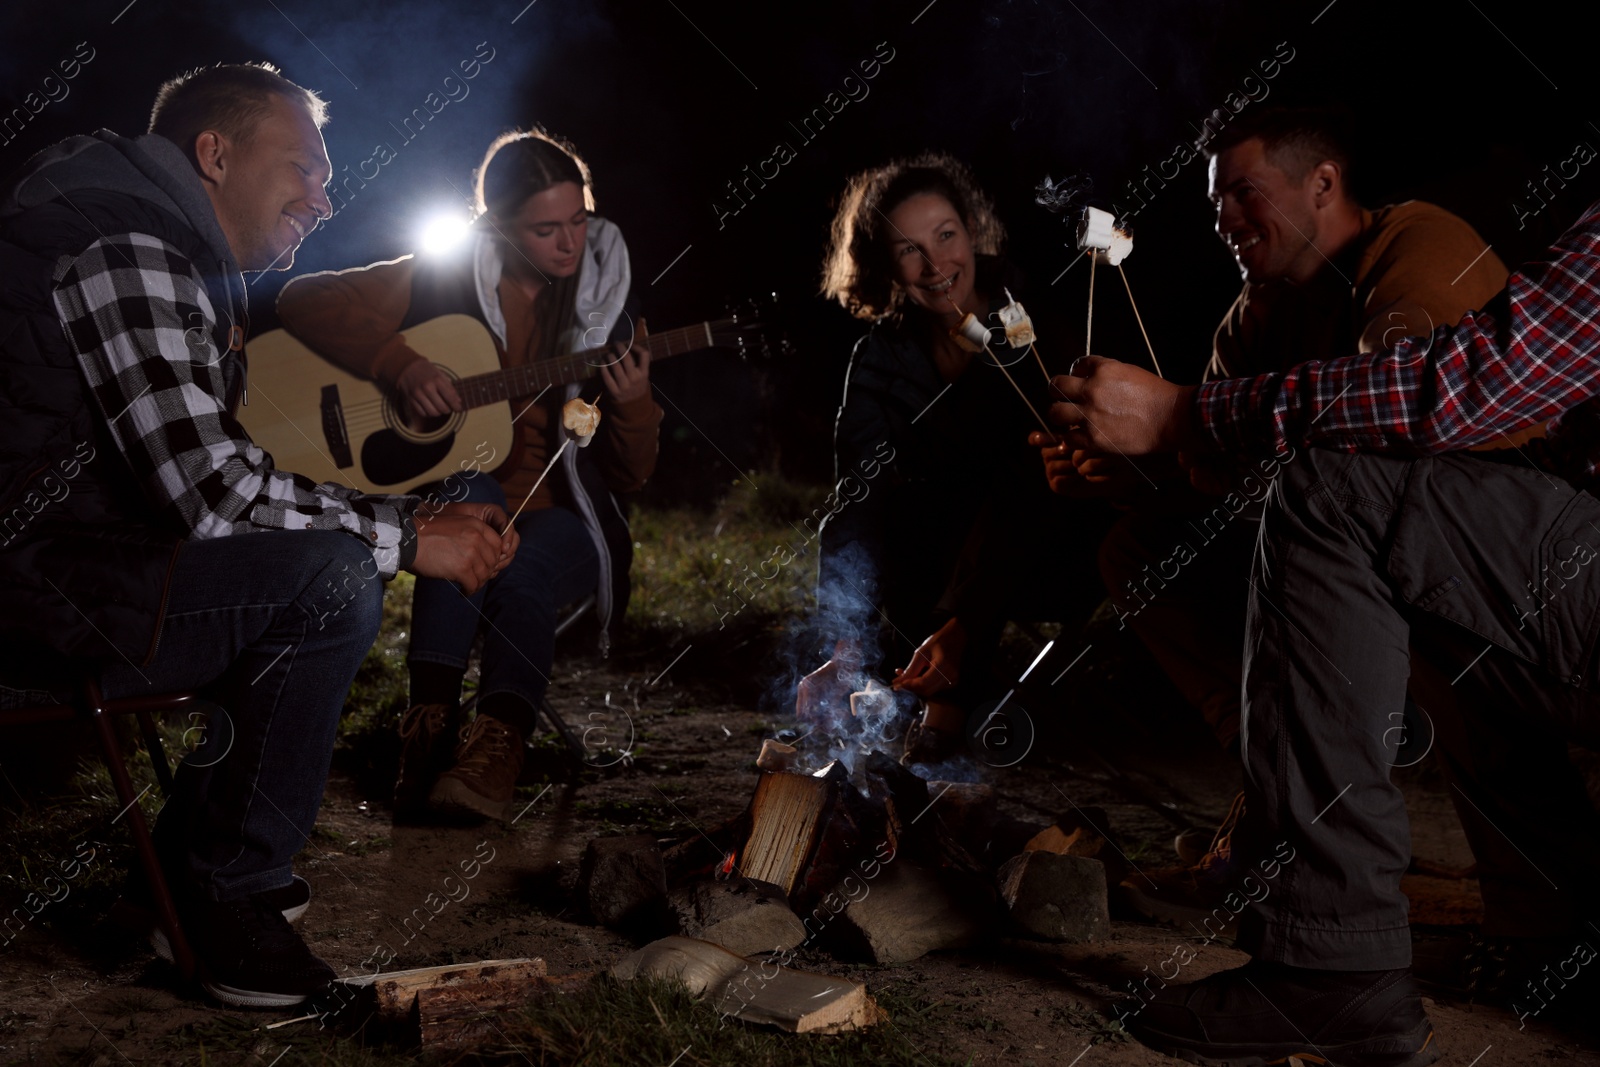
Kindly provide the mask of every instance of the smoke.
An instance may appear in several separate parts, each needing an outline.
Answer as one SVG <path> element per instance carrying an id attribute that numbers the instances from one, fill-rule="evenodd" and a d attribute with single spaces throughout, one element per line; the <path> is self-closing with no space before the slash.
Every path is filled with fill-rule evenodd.
<path id="1" fill-rule="evenodd" d="M 1055 214 L 1065 214 L 1074 222 L 1083 207 L 1088 206 L 1093 190 L 1093 178 L 1086 173 L 1072 173 L 1057 182 L 1047 175 L 1035 187 L 1035 202 Z"/>
<path id="2" fill-rule="evenodd" d="M 791 629 L 781 657 L 784 665 L 770 688 L 770 700 L 799 720 L 793 731 L 780 731 L 779 739 L 800 749 L 800 769 L 813 772 L 836 760 L 842 763 L 858 787 L 863 787 L 866 758 L 875 750 L 898 758 L 906 723 L 919 711 L 916 696 L 891 689 L 881 676 L 884 670 L 880 610 L 875 598 L 880 584 L 876 569 L 865 547 L 854 541 L 825 556 L 816 593 L 816 611 L 801 624 Z"/>

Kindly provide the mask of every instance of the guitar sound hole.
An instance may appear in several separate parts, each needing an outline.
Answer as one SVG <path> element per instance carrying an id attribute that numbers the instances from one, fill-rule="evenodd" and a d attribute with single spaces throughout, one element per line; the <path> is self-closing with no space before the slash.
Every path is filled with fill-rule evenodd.
<path id="1" fill-rule="evenodd" d="M 408 413 L 406 427 L 413 433 L 419 436 L 431 436 L 445 429 L 449 424 L 453 416 L 449 414 L 441 416 L 428 416 Z"/>

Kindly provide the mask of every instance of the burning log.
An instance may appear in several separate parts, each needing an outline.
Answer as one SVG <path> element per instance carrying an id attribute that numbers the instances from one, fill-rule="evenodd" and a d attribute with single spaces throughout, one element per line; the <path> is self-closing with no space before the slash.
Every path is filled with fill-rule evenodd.
<path id="1" fill-rule="evenodd" d="M 976 853 L 983 852 L 994 828 L 998 813 L 993 787 L 982 783 L 933 781 L 929 783 L 929 791 L 936 797 L 935 810 L 943 827 L 970 851 Z"/>
<path id="2" fill-rule="evenodd" d="M 756 965 L 710 942 L 675 936 L 652 943 L 626 957 L 612 968 L 612 976 L 626 982 L 641 976 L 672 979 L 682 982 L 694 994 L 707 996 L 719 1011 L 750 1022 L 774 1026 L 795 1033 L 834 1033 L 863 1028 L 886 1017 L 861 984 L 845 979 L 793 970 L 771 964 Z"/>
<path id="3" fill-rule="evenodd" d="M 824 813 L 836 806 L 838 782 L 832 777 L 786 773 L 768 773 L 762 775 L 751 803 L 751 830 L 741 852 L 740 872 L 745 878 L 772 883 L 792 898 L 806 866 L 816 849 L 825 826 Z"/>

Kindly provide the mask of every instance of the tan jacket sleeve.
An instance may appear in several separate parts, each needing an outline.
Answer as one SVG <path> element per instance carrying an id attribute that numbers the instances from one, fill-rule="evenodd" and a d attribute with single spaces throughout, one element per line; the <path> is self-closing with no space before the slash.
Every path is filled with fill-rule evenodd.
<path id="1" fill-rule="evenodd" d="M 1362 272 L 1357 291 L 1360 351 L 1366 353 L 1390 347 L 1404 337 L 1427 335 L 1440 326 L 1455 325 L 1467 311 L 1479 309 L 1505 286 L 1509 271 L 1465 220 L 1430 205 L 1412 202 L 1390 210 L 1407 213 L 1384 234 L 1384 240 L 1368 252 L 1372 266 Z"/>
<path id="2" fill-rule="evenodd" d="M 597 458 L 607 485 L 613 492 L 633 492 L 642 488 L 654 471 L 658 454 L 659 428 L 665 413 L 652 396 L 621 405 L 602 402 L 601 440 L 595 444 L 603 450 Z"/>
<path id="3" fill-rule="evenodd" d="M 336 272 L 319 272 L 290 280 L 279 296 L 277 308 L 284 329 L 311 348 L 353 372 L 392 387 L 402 371 L 414 361 L 426 358 L 407 346 L 399 331 L 410 305 L 413 259 L 409 257 Z"/>

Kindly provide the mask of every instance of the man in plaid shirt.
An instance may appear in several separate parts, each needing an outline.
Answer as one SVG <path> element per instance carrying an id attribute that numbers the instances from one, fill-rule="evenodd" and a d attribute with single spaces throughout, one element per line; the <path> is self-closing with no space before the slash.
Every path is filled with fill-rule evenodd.
<path id="1" fill-rule="evenodd" d="M 194 72 L 162 86 L 148 136 L 129 140 L 108 132 L 73 138 L 39 154 L 0 193 L 0 634 L 19 662 L 0 665 L 0 683 L 13 690 L 48 687 L 23 668 L 49 664 L 56 676 L 97 669 L 107 698 L 195 688 L 217 704 L 205 744 L 184 765 L 155 831 L 183 925 L 200 958 L 202 985 L 227 1004 L 291 1006 L 326 987 L 334 972 L 299 939 L 282 913 L 302 911 L 309 891 L 289 867 L 314 825 L 346 690 L 378 631 L 382 582 L 402 569 L 453 580 L 471 593 L 500 571 L 517 547 L 501 510 L 483 505 L 426 506 L 417 498 L 373 495 L 277 469 L 233 417 L 246 394 L 244 272 L 287 268 L 300 241 L 332 210 L 322 188 L 332 171 L 320 136 L 324 102 L 265 66 L 235 65 Z"/>
<path id="2" fill-rule="evenodd" d="M 1600 889 L 1600 822 L 1564 746 L 1600 738 L 1600 611 L 1600 500 L 1591 494 L 1600 465 L 1600 204 L 1595 204 L 1545 255 L 1512 274 L 1506 290 L 1458 324 L 1375 353 L 1304 364 L 1282 373 L 1178 387 L 1118 361 L 1087 357 L 1056 382 L 1066 400 L 1051 409 L 1072 445 L 1126 455 L 1228 453 L 1286 465 L 1270 496 L 1252 573 L 1244 687 L 1247 810 L 1234 846 L 1245 865 L 1286 841 L 1295 854 L 1241 921 L 1240 945 L 1255 957 L 1247 967 L 1158 991 L 1123 1009 L 1130 1028 L 1148 1044 L 1220 1063 L 1277 1061 L 1297 1052 L 1345 1063 L 1426 1063 L 1438 1056 L 1410 976 L 1411 944 L 1400 880 L 1411 852 L 1403 799 L 1391 779 L 1394 737 L 1408 682 L 1432 720 L 1450 787 L 1484 816 L 1468 839 L 1484 868 L 1485 936 L 1498 939 L 1511 978 L 1498 991 L 1523 1020 L 1577 1019 L 1592 1007 Z M 1549 439 L 1494 453 L 1455 452 L 1549 419 Z"/>

